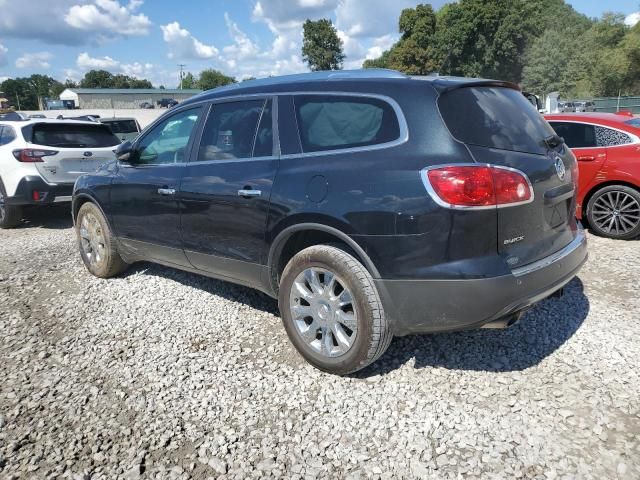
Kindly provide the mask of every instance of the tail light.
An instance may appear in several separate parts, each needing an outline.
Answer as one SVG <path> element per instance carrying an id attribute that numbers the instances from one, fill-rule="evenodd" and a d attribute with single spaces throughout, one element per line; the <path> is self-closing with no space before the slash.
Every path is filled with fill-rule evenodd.
<path id="1" fill-rule="evenodd" d="M 53 150 L 35 149 L 19 149 L 13 151 L 13 155 L 18 161 L 28 163 L 40 162 L 44 162 L 43 157 L 55 155 L 59 152 Z"/>
<path id="2" fill-rule="evenodd" d="M 484 164 L 486 165 L 456 165 L 422 170 L 424 184 L 430 194 L 439 205 L 449 208 L 476 209 L 493 208 L 533 202 L 534 195 L 531 185 L 525 174 L 517 170 L 504 167 Z"/>

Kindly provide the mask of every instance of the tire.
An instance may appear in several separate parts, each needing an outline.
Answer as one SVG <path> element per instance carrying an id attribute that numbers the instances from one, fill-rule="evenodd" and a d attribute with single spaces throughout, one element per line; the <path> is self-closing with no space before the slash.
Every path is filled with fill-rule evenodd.
<path id="1" fill-rule="evenodd" d="M 3 183 L 0 179 L 0 229 L 9 229 L 14 228 L 21 223 L 22 215 L 22 209 L 20 206 L 10 205 L 6 205 L 7 194 Z"/>
<path id="2" fill-rule="evenodd" d="M 377 360 L 387 349 L 393 337 L 392 330 L 386 318 L 380 298 L 371 276 L 362 264 L 348 252 L 330 245 L 320 245 L 307 248 L 296 254 L 285 267 L 281 278 L 278 301 L 283 323 L 290 340 L 301 355 L 316 368 L 332 374 L 343 375 L 358 371 Z"/>
<path id="3" fill-rule="evenodd" d="M 587 205 L 587 220 L 592 231 L 599 236 L 615 239 L 627 240 L 635 238 L 640 235 L 640 192 L 630 187 L 622 185 L 611 185 L 594 192 Z"/>
<path id="4" fill-rule="evenodd" d="M 95 204 L 88 202 L 81 206 L 78 212 L 75 224 L 75 228 L 81 257 L 88 270 L 94 275 L 101 278 L 110 278 L 123 272 L 130 266 L 120 258 L 117 248 L 117 244 L 108 224 L 101 211 Z"/>

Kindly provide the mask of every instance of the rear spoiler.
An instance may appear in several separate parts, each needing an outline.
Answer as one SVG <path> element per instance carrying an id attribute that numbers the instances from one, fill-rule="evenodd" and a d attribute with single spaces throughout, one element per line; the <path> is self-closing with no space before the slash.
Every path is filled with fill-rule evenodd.
<path id="1" fill-rule="evenodd" d="M 461 88 L 474 87 L 497 87 L 514 89 L 521 92 L 521 88 L 517 84 L 505 81 L 495 80 L 471 79 L 444 77 L 435 79 L 432 83 L 434 87 L 440 94 Z"/>

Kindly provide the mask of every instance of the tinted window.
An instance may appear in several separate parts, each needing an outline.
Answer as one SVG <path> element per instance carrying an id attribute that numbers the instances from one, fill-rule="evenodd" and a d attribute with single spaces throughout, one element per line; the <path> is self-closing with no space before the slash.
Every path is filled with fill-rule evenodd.
<path id="1" fill-rule="evenodd" d="M 598 146 L 614 146 L 627 144 L 631 143 L 631 138 L 626 134 L 622 132 L 615 130 L 599 126 L 595 126 L 596 139 Z"/>
<path id="2" fill-rule="evenodd" d="M 492 87 L 463 87 L 451 91 L 442 95 L 438 102 L 440 111 L 445 122 L 454 137 L 464 143 L 500 149 L 533 153 L 545 153 L 544 139 L 555 133 L 538 112 L 519 91 L 510 88 Z"/>
<path id="3" fill-rule="evenodd" d="M 269 99 L 262 114 L 255 141 L 253 156 L 258 157 L 269 156 L 273 155 L 273 142 L 272 119 L 272 103 Z"/>
<path id="4" fill-rule="evenodd" d="M 373 98 L 341 96 L 337 95 L 300 95 L 295 98 L 295 105 L 299 131 L 304 152 L 322 151 L 335 149 L 350 148 L 386 143 L 398 139 L 400 135 L 399 123 L 393 108 L 387 102 Z"/>
<path id="5" fill-rule="evenodd" d="M 0 144 L 4 145 L 9 143 L 16 139 L 16 133 L 12 126 L 4 126 L 2 130 Z"/>
<path id="6" fill-rule="evenodd" d="M 131 133 L 138 133 L 138 128 L 135 120 L 120 120 L 118 121 L 109 121 L 102 122 L 107 125 L 111 128 L 112 132 L 116 134 L 118 133 L 122 134 Z"/>
<path id="7" fill-rule="evenodd" d="M 221 160 L 251 157 L 258 123 L 265 104 L 265 100 L 244 101 L 214 104 L 205 125 L 199 150 L 198 160 Z"/>
<path id="8" fill-rule="evenodd" d="M 141 139 L 136 152 L 136 162 L 144 164 L 156 164 L 179 163 L 185 161 L 186 153 L 186 149 L 202 108 L 198 107 L 196 108 L 182 111 L 167 118 L 155 127 Z"/>
<path id="9" fill-rule="evenodd" d="M 31 143 L 39 145 L 65 148 L 99 148 L 115 146 L 122 143 L 111 131 L 107 126 L 96 124 L 48 124 L 42 123 L 33 126 L 31 138 Z"/>
<path id="10" fill-rule="evenodd" d="M 588 148 L 597 146 L 596 139 L 595 128 L 594 126 L 580 123 L 562 122 L 549 122 L 559 137 L 563 137 L 568 147 L 573 148 Z"/>

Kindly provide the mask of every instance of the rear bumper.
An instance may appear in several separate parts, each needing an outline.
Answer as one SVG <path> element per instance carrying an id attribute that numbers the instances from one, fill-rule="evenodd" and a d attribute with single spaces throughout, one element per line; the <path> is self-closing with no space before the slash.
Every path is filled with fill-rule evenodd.
<path id="1" fill-rule="evenodd" d="M 7 205 L 44 205 L 65 202 L 70 202 L 74 184 L 70 183 L 50 184 L 46 182 L 39 176 L 26 176 L 21 179 L 14 195 L 6 199 Z M 34 200 L 34 192 L 38 192 L 38 200 Z"/>
<path id="2" fill-rule="evenodd" d="M 386 314 L 393 326 L 395 335 L 401 336 L 411 334 L 478 328 L 492 321 L 520 312 L 554 293 L 572 280 L 587 259 L 587 245 L 585 233 L 581 228 L 576 238 L 562 250 L 535 263 L 513 270 L 510 275 L 479 279 L 427 280 L 375 280 Z"/>

